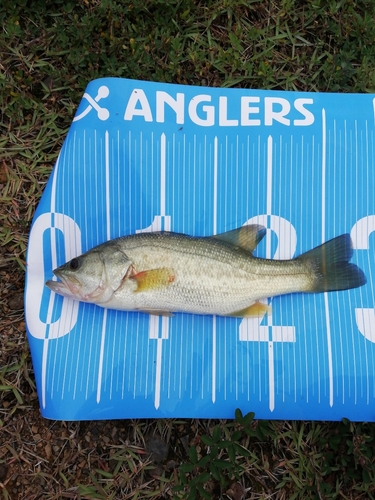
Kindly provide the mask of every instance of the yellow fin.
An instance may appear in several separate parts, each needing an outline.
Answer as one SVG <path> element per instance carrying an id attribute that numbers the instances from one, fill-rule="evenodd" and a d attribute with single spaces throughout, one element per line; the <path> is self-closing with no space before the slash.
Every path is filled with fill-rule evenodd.
<path id="1" fill-rule="evenodd" d="M 171 284 L 175 280 L 175 276 L 173 270 L 168 268 L 159 268 L 150 270 L 142 271 L 131 276 L 130 279 L 135 280 L 137 284 L 136 292 L 142 292 L 159 288 L 167 286 Z"/>
<path id="2" fill-rule="evenodd" d="M 263 226 L 255 224 L 251 225 L 248 225 L 223 233 L 213 236 L 213 238 L 221 240 L 225 242 L 242 248 L 250 252 L 254 251 L 256 247 L 266 234 L 266 228 Z"/>
<path id="3" fill-rule="evenodd" d="M 248 307 L 242 310 L 231 313 L 230 316 L 237 317 L 245 318 L 248 317 L 261 317 L 265 315 L 266 313 L 270 314 L 271 312 L 271 307 L 267 305 L 257 301 Z"/>

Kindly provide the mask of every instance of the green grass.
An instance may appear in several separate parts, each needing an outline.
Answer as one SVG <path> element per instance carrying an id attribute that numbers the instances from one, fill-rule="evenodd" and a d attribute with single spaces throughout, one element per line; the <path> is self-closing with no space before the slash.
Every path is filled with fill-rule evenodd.
<path id="1" fill-rule="evenodd" d="M 3 28 L 0 44 L 1 63 L 0 70 L 1 137 L 0 142 L 0 160 L 7 185 L 2 195 L 1 206 L 13 200 L 12 214 L 0 213 L 1 221 L 0 237 L 21 266 L 25 248 L 27 228 L 47 177 L 86 85 L 92 79 L 107 75 L 148 80 L 214 86 L 316 91 L 370 92 L 375 89 L 375 30 L 373 0 L 360 2 L 346 1 L 335 2 L 319 0 L 307 2 L 289 0 L 274 2 L 222 0 L 198 2 L 192 0 L 146 1 L 82 0 L 78 2 L 7 0 L 0 9 L 0 21 Z M 21 219 L 26 227 L 15 227 Z"/>
<path id="2" fill-rule="evenodd" d="M 314 0 L 307 2 L 300 0 L 201 0 L 134 0 L 3 0 L 0 6 L 0 224 L 0 489 L 4 498 L 47 499 L 205 498 L 304 499 L 375 499 L 374 425 L 365 423 L 283 422 L 256 421 L 251 414 L 244 417 L 238 411 L 234 421 L 181 420 L 53 423 L 40 419 L 22 312 L 11 304 L 11 299 L 22 291 L 26 245 L 32 217 L 80 99 L 88 82 L 98 77 L 113 76 L 193 85 L 333 92 L 375 92 L 375 0 Z M 149 437 L 155 434 L 168 449 L 162 460 L 149 458 Z"/>

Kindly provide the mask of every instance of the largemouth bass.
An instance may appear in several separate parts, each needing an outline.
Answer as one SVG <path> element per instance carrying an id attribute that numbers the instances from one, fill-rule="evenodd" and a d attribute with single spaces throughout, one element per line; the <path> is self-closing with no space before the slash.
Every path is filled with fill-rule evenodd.
<path id="1" fill-rule="evenodd" d="M 291 260 L 272 260 L 253 257 L 253 251 L 266 233 L 266 228 L 258 225 L 248 225 L 222 234 L 209 237 L 194 237 L 177 233 L 162 232 L 144 233 L 122 237 L 106 242 L 75 258 L 53 271 L 61 281 L 47 281 L 46 285 L 56 293 L 82 301 L 93 303 L 106 308 L 166 315 L 176 311 L 200 314 L 215 314 L 225 316 L 247 317 L 261 315 L 267 311 L 267 305 L 260 303 L 259 299 L 295 292 L 308 292 L 312 293 L 344 290 L 359 287 L 366 283 L 366 277 L 360 268 L 349 262 L 353 254 L 352 243 L 349 234 L 341 235 Z"/>

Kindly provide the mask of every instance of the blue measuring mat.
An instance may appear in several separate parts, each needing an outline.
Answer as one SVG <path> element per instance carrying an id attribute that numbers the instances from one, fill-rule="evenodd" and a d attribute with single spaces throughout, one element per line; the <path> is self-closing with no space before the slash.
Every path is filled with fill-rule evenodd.
<path id="1" fill-rule="evenodd" d="M 68 420 L 173 417 L 232 418 L 237 407 L 244 413 L 251 411 L 260 419 L 293 419 L 375 421 L 375 167 L 374 120 L 375 101 L 372 95 L 309 93 L 196 87 L 111 78 L 91 81 L 84 95 L 34 217 L 30 235 L 25 295 L 27 328 L 42 414 L 47 418 Z M 251 222 L 265 226 L 268 233 L 255 252 L 259 257 L 288 259 L 309 250 L 340 234 L 351 233 L 354 250 L 352 261 L 363 270 L 368 280 L 364 287 L 340 292 L 286 295 L 269 300 L 273 312 L 259 318 L 242 319 L 177 313 L 173 318 L 110 310 L 58 296 L 45 287 L 45 281 L 53 277 L 52 270 L 74 257 L 109 239 L 144 231 L 167 230 L 200 236 L 225 232 Z"/>

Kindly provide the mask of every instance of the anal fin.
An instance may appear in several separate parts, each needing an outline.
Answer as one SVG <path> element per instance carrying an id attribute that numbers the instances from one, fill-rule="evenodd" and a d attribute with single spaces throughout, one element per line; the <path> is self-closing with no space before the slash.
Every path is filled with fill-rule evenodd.
<path id="1" fill-rule="evenodd" d="M 174 315 L 172 312 L 168 311 L 153 309 L 139 309 L 136 311 L 141 312 L 147 314 L 158 316 L 168 317 L 170 318 L 174 316 Z"/>
<path id="2" fill-rule="evenodd" d="M 244 318 L 253 317 L 263 317 L 266 313 L 270 314 L 272 309 L 271 308 L 271 307 L 258 301 L 257 301 L 252 304 L 246 308 L 243 309 L 229 314 L 229 316 L 236 317 Z"/>

